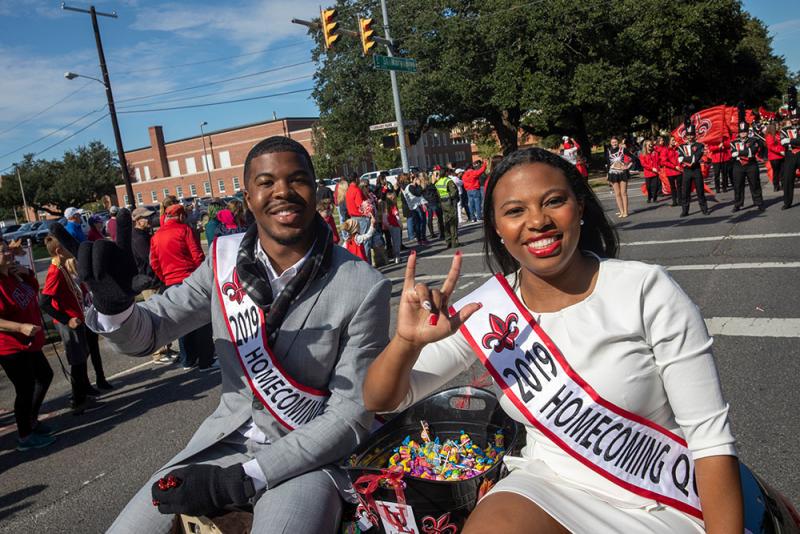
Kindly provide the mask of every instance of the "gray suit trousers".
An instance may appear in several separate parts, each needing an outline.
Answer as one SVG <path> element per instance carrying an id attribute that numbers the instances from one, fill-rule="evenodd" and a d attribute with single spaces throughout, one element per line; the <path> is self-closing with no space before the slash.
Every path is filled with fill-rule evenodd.
<path id="1" fill-rule="evenodd" d="M 331 534 L 338 533 L 342 510 L 342 502 L 339 492 L 330 476 L 321 470 L 315 470 L 293 478 L 261 494 L 255 505 L 252 534 L 310 533 Z M 108 534 L 169 534 L 174 516 L 161 514 L 152 504 L 151 487 L 157 480 L 183 464 L 166 467 L 155 474 L 132 498 L 108 530 Z M 190 458 L 187 464 L 207 464 L 225 467 L 253 459 L 245 444 L 223 441 Z"/>

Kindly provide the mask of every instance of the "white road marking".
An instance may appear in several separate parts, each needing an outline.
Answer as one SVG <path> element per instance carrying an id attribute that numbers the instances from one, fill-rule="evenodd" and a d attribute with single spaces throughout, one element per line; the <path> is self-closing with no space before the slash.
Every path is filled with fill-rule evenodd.
<path id="1" fill-rule="evenodd" d="M 760 318 L 738 317 L 714 317 L 705 320 L 710 335 L 718 336 L 738 336 L 761 337 L 777 337 L 800 338 L 800 318 Z"/>
<path id="2" fill-rule="evenodd" d="M 657 240 L 626 242 L 621 242 L 619 246 L 644 246 L 651 245 L 680 244 L 698 242 L 707 242 L 737 240 L 765 239 L 784 238 L 793 238 L 800 237 L 800 232 L 794 232 L 790 233 L 752 234 L 734 235 L 712 236 L 679 239 Z M 441 254 L 433 256 L 425 256 L 424 259 L 450 259 L 454 257 L 454 254 Z M 469 252 L 461 254 L 464 257 L 483 257 L 483 252 Z"/>
<path id="3" fill-rule="evenodd" d="M 457 290 L 463 290 L 475 284 L 476 282 L 477 281 L 472 281 L 463 284 L 458 287 Z"/>
<path id="4" fill-rule="evenodd" d="M 696 242 L 708 242 L 734 240 L 763 239 L 800 237 L 800 231 L 793 233 L 754 234 L 714 236 L 689 238 L 681 239 L 659 240 L 644 241 L 626 242 L 620 243 L 621 246 L 637 246 L 650 245 L 673 244 L 678 244 Z"/>
<path id="5" fill-rule="evenodd" d="M 743 262 L 739 263 L 711 264 L 664 265 L 668 271 L 720 270 L 757 269 L 786 268 L 800 268 L 800 262 L 770 262 L 750 263 Z M 416 282 L 421 282 L 437 280 L 442 280 L 446 278 L 446 273 L 433 275 L 419 275 L 415 277 Z M 461 273 L 459 278 L 489 278 L 494 273 L 486 272 Z M 393 277 L 388 279 L 394 283 L 405 281 L 403 277 Z"/>

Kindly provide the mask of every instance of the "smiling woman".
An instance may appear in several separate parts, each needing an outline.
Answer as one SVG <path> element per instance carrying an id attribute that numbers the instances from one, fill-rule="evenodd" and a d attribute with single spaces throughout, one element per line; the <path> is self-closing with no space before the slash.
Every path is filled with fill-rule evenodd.
<path id="1" fill-rule="evenodd" d="M 481 499 L 464 527 L 463 533 L 546 533 L 645 532 L 669 534 L 741 532 L 743 528 L 742 502 L 735 447 L 711 349 L 712 343 L 698 309 L 662 267 L 615 259 L 618 241 L 597 200 L 573 166 L 555 154 L 536 148 L 514 152 L 496 166 L 486 186 L 485 225 L 487 263 L 501 271 L 451 307 L 449 299 L 457 284 L 462 258 L 457 253 L 442 289 L 433 289 L 415 281 L 416 256 L 409 257 L 394 338 L 370 367 L 363 389 L 366 408 L 378 411 L 398 411 L 426 397 L 480 360 L 501 389 L 500 406 L 526 429 L 527 441 L 519 456 L 504 458 L 510 473 Z M 513 335 L 503 345 L 488 342 L 499 325 Z"/>

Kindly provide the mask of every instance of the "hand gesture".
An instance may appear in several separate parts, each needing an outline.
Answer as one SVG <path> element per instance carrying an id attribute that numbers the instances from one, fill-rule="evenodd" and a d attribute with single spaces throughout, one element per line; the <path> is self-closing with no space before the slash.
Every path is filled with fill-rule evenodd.
<path id="1" fill-rule="evenodd" d="M 460 272 L 462 257 L 459 250 L 455 255 L 445 282 L 440 289 L 430 289 L 424 284 L 415 282 L 416 253 L 412 253 L 409 257 L 406 270 L 403 290 L 399 307 L 396 335 L 408 343 L 416 346 L 420 346 L 441 340 L 455 333 L 466 320 L 481 307 L 481 304 L 473 303 L 467 305 L 454 315 L 450 314 L 449 299 L 456 286 Z"/>
<path id="2" fill-rule="evenodd" d="M 27 337 L 33 337 L 42 329 L 41 326 L 35 324 L 23 323 L 19 329 L 19 333 Z"/>
<path id="3" fill-rule="evenodd" d="M 133 304 L 136 293 L 132 288 L 132 283 L 137 270 L 131 246 L 132 224 L 130 211 L 122 207 L 117 216 L 117 228 L 116 243 L 110 240 L 84 241 L 80 246 L 78 254 L 78 273 L 81 280 L 87 284 L 92 292 L 94 306 L 100 313 L 111 315 L 123 312 Z"/>

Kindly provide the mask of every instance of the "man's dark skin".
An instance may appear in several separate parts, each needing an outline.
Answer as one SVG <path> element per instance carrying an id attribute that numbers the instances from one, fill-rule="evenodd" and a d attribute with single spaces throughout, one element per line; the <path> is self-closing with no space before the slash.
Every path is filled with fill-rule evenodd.
<path id="1" fill-rule="evenodd" d="M 244 197 L 256 220 L 260 244 L 278 272 L 283 272 L 304 257 L 313 243 L 314 235 L 310 230 L 316 213 L 315 200 L 316 186 L 311 168 L 302 156 L 293 152 L 266 153 L 251 160 Z"/>

